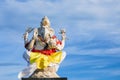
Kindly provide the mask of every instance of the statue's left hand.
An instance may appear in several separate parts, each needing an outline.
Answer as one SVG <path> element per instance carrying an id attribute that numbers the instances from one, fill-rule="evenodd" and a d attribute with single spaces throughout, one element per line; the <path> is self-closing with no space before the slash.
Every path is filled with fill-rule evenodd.
<path id="1" fill-rule="evenodd" d="M 66 34 L 64 32 L 62 35 L 62 39 L 65 40 L 66 40 Z"/>
<path id="2" fill-rule="evenodd" d="M 61 31 L 62 39 L 65 40 L 66 38 L 66 33 L 65 29 L 62 29 Z"/>

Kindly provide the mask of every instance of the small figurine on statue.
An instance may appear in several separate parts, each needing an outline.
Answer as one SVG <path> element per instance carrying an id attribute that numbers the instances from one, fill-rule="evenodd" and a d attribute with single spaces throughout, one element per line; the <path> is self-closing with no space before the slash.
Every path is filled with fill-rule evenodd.
<path id="1" fill-rule="evenodd" d="M 64 51 L 62 51 L 64 47 L 66 38 L 66 33 L 64 29 L 60 31 L 61 37 L 62 37 L 61 41 L 55 36 L 55 32 L 53 28 L 51 28 L 50 23 L 50 22 L 47 16 L 45 16 L 42 20 L 40 24 L 40 27 L 38 28 L 28 28 L 25 33 L 24 36 L 24 43 L 26 50 L 26 51 L 23 55 L 24 59 L 27 61 L 28 65 L 28 66 L 19 73 L 18 76 L 19 79 L 26 78 L 57 78 L 59 77 L 56 72 L 57 72 L 58 69 L 61 62 L 62 62 L 66 55 L 66 52 Z M 29 32 L 30 34 L 33 30 L 33 34 L 32 39 L 28 40 Z"/>

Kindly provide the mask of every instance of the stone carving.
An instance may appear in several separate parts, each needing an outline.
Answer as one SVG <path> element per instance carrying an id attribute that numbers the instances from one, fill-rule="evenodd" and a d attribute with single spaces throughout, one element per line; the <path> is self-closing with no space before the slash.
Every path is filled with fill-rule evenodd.
<path id="1" fill-rule="evenodd" d="M 60 40 L 55 36 L 55 32 L 53 28 L 51 28 L 50 22 L 47 16 L 45 16 L 44 18 L 43 16 L 41 23 L 40 22 L 40 27 L 36 28 L 28 28 L 23 36 L 24 38 L 24 42 L 26 50 L 26 51 L 23 55 L 24 59 L 27 61 L 28 65 L 28 66 L 19 73 L 18 76 L 19 79 L 24 78 L 52 78 L 59 77 L 56 73 L 58 69 L 61 62 L 62 62 L 66 55 L 65 51 L 62 51 L 64 47 L 66 38 L 66 33 L 64 29 L 60 31 L 61 36 L 61 40 Z M 33 32 L 33 35 L 31 39 L 29 41 L 28 39 L 29 33 L 30 33 Z"/>

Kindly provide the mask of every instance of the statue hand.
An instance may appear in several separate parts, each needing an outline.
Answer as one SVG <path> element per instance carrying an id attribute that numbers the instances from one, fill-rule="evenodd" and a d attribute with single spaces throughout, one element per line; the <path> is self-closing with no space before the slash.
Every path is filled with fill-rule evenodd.
<path id="1" fill-rule="evenodd" d="M 36 27 L 34 30 L 33 39 L 37 39 L 38 35 L 38 29 Z"/>
<path id="2" fill-rule="evenodd" d="M 65 40 L 66 38 L 66 33 L 65 29 L 61 29 L 60 34 L 62 35 L 62 39 Z"/>
<path id="3" fill-rule="evenodd" d="M 62 40 L 65 40 L 66 38 L 66 34 L 64 32 L 62 35 Z"/>
<path id="4" fill-rule="evenodd" d="M 25 34 L 23 34 L 24 40 L 27 41 L 28 37 L 28 32 L 25 32 Z"/>

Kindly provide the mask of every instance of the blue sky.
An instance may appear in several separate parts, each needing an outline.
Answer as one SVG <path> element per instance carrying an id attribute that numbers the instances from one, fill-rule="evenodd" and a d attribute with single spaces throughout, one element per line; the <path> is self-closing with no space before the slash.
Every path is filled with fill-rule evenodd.
<path id="1" fill-rule="evenodd" d="M 59 29 L 64 28 L 66 29 L 69 40 L 66 41 L 65 49 L 63 49 L 67 52 L 67 56 L 66 58 L 60 66 L 60 68 L 58 72 L 59 75 L 63 77 L 68 77 L 68 80 L 120 80 L 120 25 L 120 0 L 0 0 L 0 54 L 1 52 L 0 61 L 0 80 L 7 80 L 9 79 L 14 80 L 18 80 L 17 77 L 18 72 L 25 68 L 26 64 L 22 57 L 23 52 L 25 51 L 22 36 L 24 32 L 26 27 L 38 27 L 42 17 L 47 15 L 51 22 L 51 28 L 52 26 L 55 30 L 57 35 L 59 30 Z"/>

